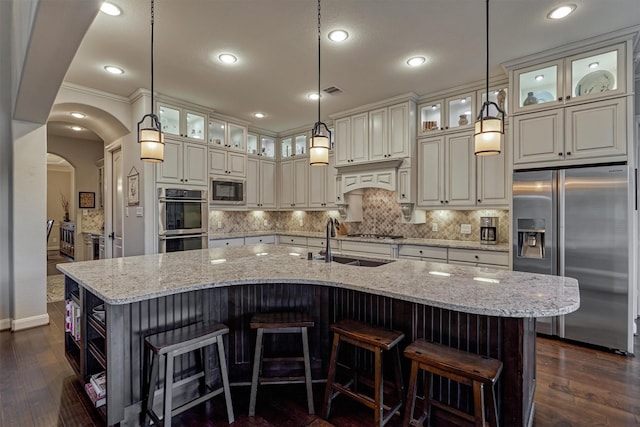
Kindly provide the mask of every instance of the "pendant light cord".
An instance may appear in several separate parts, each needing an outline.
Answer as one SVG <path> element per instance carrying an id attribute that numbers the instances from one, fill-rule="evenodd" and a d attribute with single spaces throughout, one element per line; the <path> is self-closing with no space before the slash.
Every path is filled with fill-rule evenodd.
<path id="1" fill-rule="evenodd" d="M 486 0 L 486 101 L 489 102 L 489 0 Z M 488 116 L 488 110 L 487 113 Z"/>
<path id="2" fill-rule="evenodd" d="M 151 111 L 154 112 L 154 0 L 151 0 L 151 105 Z"/>
<path id="3" fill-rule="evenodd" d="M 318 0 L 318 17 L 317 15 L 318 21 L 318 93 L 317 91 L 318 99 L 318 123 L 320 123 L 321 119 L 320 104 L 321 106 L 320 99 L 320 87 L 321 81 L 320 77 L 321 73 L 321 51 L 320 53 L 321 45 L 321 2 L 322 1 Z"/>

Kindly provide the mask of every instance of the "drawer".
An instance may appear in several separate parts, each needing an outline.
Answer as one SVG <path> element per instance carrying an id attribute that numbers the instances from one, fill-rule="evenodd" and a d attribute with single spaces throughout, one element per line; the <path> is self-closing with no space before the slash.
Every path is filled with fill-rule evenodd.
<path id="1" fill-rule="evenodd" d="M 508 266 L 509 264 L 509 253 L 507 252 L 480 251 L 461 249 L 454 249 L 450 248 L 448 251 L 448 257 L 449 261 L 460 261 L 464 262 L 486 264 Z"/>
<path id="2" fill-rule="evenodd" d="M 442 260 L 447 261 L 447 248 L 439 247 L 434 247 L 414 245 L 400 245 L 399 250 L 399 257 L 426 258 Z"/>
<path id="3" fill-rule="evenodd" d="M 326 239 L 323 238 L 309 237 L 307 239 L 307 244 L 309 247 L 318 248 L 323 248 L 325 247 Z M 330 243 L 332 251 L 337 251 L 339 248 L 339 241 L 335 239 L 330 239 Z"/>
<path id="4" fill-rule="evenodd" d="M 306 247 L 307 245 L 307 237 L 299 236 L 280 235 L 282 236 L 279 236 L 279 244 L 283 245 L 298 246 L 302 246 Z"/>
<path id="5" fill-rule="evenodd" d="M 228 239 L 209 239 L 209 247 L 212 248 L 226 247 L 243 246 L 244 244 L 244 238 L 232 238 Z"/>
<path id="6" fill-rule="evenodd" d="M 273 235 L 266 235 L 264 236 L 257 236 L 245 237 L 245 244 L 249 245 L 250 244 L 275 244 L 275 236 Z"/>
<path id="7" fill-rule="evenodd" d="M 366 242 L 356 242 L 344 240 L 341 243 L 341 252 L 347 253 L 360 254 L 360 253 L 367 254 L 372 254 L 381 255 L 385 257 L 393 257 L 392 245 L 388 244 L 382 244 Z"/>

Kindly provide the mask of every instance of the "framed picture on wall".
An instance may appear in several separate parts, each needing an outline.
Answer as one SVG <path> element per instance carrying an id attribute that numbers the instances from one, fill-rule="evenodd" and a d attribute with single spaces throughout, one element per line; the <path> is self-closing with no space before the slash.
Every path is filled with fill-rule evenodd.
<path id="1" fill-rule="evenodd" d="M 127 205 L 130 206 L 139 205 L 139 175 L 135 169 L 136 168 L 132 168 L 132 170 L 127 178 Z"/>
<path id="2" fill-rule="evenodd" d="M 95 192 L 79 192 L 79 208 L 83 209 L 84 208 L 95 208 Z"/>

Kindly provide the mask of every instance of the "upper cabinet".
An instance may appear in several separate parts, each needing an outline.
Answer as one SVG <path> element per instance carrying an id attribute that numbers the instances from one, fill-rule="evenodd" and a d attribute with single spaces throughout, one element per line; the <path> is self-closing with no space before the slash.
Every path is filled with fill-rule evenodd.
<path id="1" fill-rule="evenodd" d="M 555 106 L 581 102 L 624 94 L 627 90 L 626 55 L 625 44 L 621 43 L 611 46 L 597 49 L 567 57 L 518 68 L 513 70 L 512 79 L 514 91 L 514 113 L 536 110 Z"/>
<path id="2" fill-rule="evenodd" d="M 475 98 L 475 93 L 466 93 L 442 99 L 437 99 L 423 103 L 418 107 L 420 120 L 418 131 L 419 135 L 425 135 L 443 131 L 464 130 L 473 127 L 476 115 Z"/>
<path id="3" fill-rule="evenodd" d="M 300 156 L 304 156 L 308 154 L 308 143 L 309 137 L 307 133 L 302 133 L 289 136 L 280 139 L 280 158 L 285 159 L 291 157 Z"/>
<path id="4" fill-rule="evenodd" d="M 206 122 L 207 114 L 190 110 L 185 108 L 177 107 L 163 103 L 157 103 L 158 116 L 161 124 L 161 131 L 167 136 L 172 136 L 186 138 L 190 140 L 194 140 L 206 142 L 207 135 Z"/>
<path id="5" fill-rule="evenodd" d="M 247 133 L 247 154 L 251 156 L 259 156 L 274 159 L 276 154 L 275 153 L 275 149 L 276 145 L 274 137 L 252 133 Z"/>
<path id="6" fill-rule="evenodd" d="M 208 120 L 208 140 L 210 145 L 217 148 L 224 148 L 245 153 L 247 145 L 247 127 L 213 118 Z"/>
<path id="7" fill-rule="evenodd" d="M 165 158 L 164 162 L 158 164 L 156 170 L 157 174 L 156 179 L 158 183 L 183 184 L 201 186 L 207 186 L 208 175 L 207 170 L 207 147 L 202 144 L 183 141 L 165 140 Z"/>

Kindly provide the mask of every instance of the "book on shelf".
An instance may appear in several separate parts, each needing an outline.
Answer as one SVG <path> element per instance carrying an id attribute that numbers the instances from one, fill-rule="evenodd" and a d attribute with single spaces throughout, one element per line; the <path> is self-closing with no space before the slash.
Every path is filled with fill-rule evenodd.
<path id="1" fill-rule="evenodd" d="M 80 340 L 81 336 L 80 332 L 81 314 L 80 306 L 76 302 L 72 300 L 67 300 L 65 304 L 65 332 L 69 332 L 71 336 L 73 336 L 75 340 Z"/>
<path id="2" fill-rule="evenodd" d="M 106 374 L 105 370 L 90 376 L 90 383 L 93 387 L 93 389 L 98 396 L 98 397 L 102 397 L 106 396 Z"/>
<path id="3" fill-rule="evenodd" d="M 94 389 L 93 384 L 90 382 L 85 384 L 85 390 L 90 399 L 96 408 L 100 407 L 106 404 L 106 395 L 104 396 L 99 396 Z"/>

